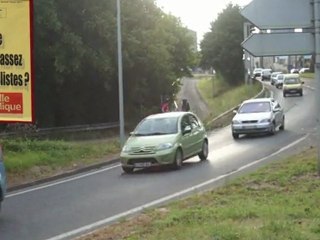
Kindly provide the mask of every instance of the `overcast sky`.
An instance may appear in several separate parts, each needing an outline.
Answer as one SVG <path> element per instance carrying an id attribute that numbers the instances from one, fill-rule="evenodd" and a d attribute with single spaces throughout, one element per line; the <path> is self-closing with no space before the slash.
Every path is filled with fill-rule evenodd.
<path id="1" fill-rule="evenodd" d="M 159 7 L 161 7 L 165 12 L 170 13 L 175 16 L 181 19 L 182 23 L 190 29 L 196 31 L 198 36 L 198 41 L 202 40 L 203 34 L 210 31 L 210 22 L 214 21 L 217 17 L 219 13 L 223 11 L 229 3 L 237 4 L 242 7 L 246 5 L 252 1 L 250 0 L 156 0 Z"/>

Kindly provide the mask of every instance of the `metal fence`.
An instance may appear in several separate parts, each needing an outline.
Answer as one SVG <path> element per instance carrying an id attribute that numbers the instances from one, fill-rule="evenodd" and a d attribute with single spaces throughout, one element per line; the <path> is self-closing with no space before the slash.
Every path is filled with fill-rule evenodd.
<path id="1" fill-rule="evenodd" d="M 61 127 L 41 128 L 37 128 L 36 125 L 19 123 L 11 124 L 0 132 L 0 138 L 17 137 L 45 138 L 54 139 L 61 138 L 65 139 L 66 138 L 70 138 L 74 139 L 81 138 L 79 139 L 86 138 L 96 138 L 103 137 L 110 134 L 110 133 L 115 131 L 119 126 L 119 122 L 112 122 L 108 123 L 88 124 L 81 125 L 65 126 Z"/>

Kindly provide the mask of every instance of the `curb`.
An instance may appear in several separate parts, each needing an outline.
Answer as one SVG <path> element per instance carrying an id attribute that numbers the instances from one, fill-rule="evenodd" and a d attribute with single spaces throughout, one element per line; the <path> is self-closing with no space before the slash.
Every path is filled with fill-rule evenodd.
<path id="1" fill-rule="evenodd" d="M 19 190 L 41 184 L 47 183 L 53 181 L 55 181 L 59 179 L 68 177 L 85 172 L 105 167 L 105 166 L 113 164 L 118 162 L 121 160 L 118 158 L 114 159 L 112 159 L 107 161 L 95 164 L 90 165 L 85 167 L 74 170 L 70 170 L 70 171 L 59 174 L 49 177 L 41 179 L 26 183 L 14 186 L 7 188 L 7 192 L 10 192 Z"/>

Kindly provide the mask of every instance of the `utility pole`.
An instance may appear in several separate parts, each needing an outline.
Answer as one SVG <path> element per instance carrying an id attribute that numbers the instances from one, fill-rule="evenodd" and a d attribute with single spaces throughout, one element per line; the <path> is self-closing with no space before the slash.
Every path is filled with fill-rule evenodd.
<path id="1" fill-rule="evenodd" d="M 124 120 L 124 112 L 123 93 L 123 79 L 122 58 L 122 50 L 121 29 L 121 20 L 120 16 L 121 16 L 120 4 L 120 0 L 117 0 L 117 38 L 118 58 L 118 78 L 119 98 L 119 114 L 120 134 L 120 146 L 123 147 L 125 141 Z"/>
<path id="2" fill-rule="evenodd" d="M 320 102 L 320 4 L 318 0 L 314 0 L 314 21 L 315 41 L 315 80 L 317 84 L 317 89 L 316 93 L 318 105 Z M 317 140 L 318 146 L 317 145 L 318 152 L 318 175 L 320 175 L 320 109 L 318 106 L 317 112 L 318 116 L 317 118 L 317 122 L 318 142 Z"/>

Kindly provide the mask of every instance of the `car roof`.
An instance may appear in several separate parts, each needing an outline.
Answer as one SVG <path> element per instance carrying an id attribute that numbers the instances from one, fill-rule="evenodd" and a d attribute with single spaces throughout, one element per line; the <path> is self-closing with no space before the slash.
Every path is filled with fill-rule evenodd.
<path id="1" fill-rule="evenodd" d="M 246 103 L 262 102 L 275 102 L 275 99 L 271 98 L 256 98 L 254 99 L 250 99 L 243 101 L 243 104 Z"/>
<path id="2" fill-rule="evenodd" d="M 167 118 L 174 117 L 180 117 L 186 114 L 186 113 L 190 113 L 191 112 L 178 111 L 174 111 L 176 112 L 171 112 L 159 113 L 150 115 L 146 117 L 147 119 L 156 118 L 164 118 L 169 117 Z"/>

